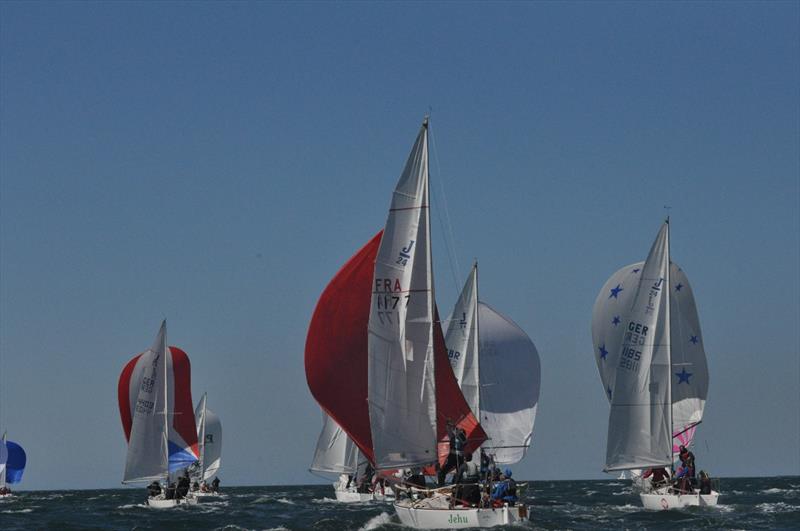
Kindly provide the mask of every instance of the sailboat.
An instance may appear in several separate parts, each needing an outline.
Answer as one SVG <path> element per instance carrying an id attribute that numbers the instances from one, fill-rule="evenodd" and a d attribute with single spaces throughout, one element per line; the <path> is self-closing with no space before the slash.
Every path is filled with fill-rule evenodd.
<path id="1" fill-rule="evenodd" d="M 668 218 L 662 226 L 646 260 L 618 270 L 606 283 L 596 300 L 593 313 L 592 332 L 598 366 L 605 393 L 611 405 L 605 472 L 632 471 L 663 467 L 672 468 L 679 445 L 688 446 L 702 417 L 708 386 L 708 373 L 694 298 L 685 273 L 670 259 L 669 224 Z M 641 492 L 640 497 L 645 508 L 656 510 L 702 505 L 716 505 L 719 493 L 699 494 L 699 490 L 681 494 L 666 486 L 651 492 Z"/>
<path id="2" fill-rule="evenodd" d="M 376 470 L 385 471 L 430 466 L 438 461 L 438 446 L 448 441 L 446 426 L 449 421 L 464 431 L 466 435 L 465 451 L 472 453 L 488 438 L 467 404 L 450 367 L 435 300 L 430 239 L 428 164 L 428 118 L 423 123 L 395 190 L 385 227 L 346 263 L 322 293 L 310 323 L 305 352 L 306 375 L 311 392 L 320 405 L 347 433 Z M 446 496 L 435 495 L 421 499 L 399 499 L 393 504 L 402 524 L 417 528 L 451 528 L 484 527 L 511 523 L 527 518 L 527 508 L 523 505 L 493 509 L 457 506 Z"/>
<path id="3" fill-rule="evenodd" d="M 222 429 L 219 417 L 207 407 L 207 396 L 205 392 L 194 413 L 197 424 L 197 431 L 199 454 L 198 466 L 194 473 L 196 478 L 203 486 L 207 486 L 217 474 L 221 464 Z M 201 487 L 195 494 L 199 501 L 220 497 L 220 493 L 216 490 Z"/>
<path id="4" fill-rule="evenodd" d="M 159 495 L 147 497 L 147 505 L 156 508 L 166 508 L 197 503 L 197 498 L 190 494 L 180 499 L 171 498 L 167 492 L 171 474 L 176 475 L 198 462 L 198 443 L 193 406 L 191 397 L 190 362 L 185 352 L 176 347 L 167 347 L 166 321 L 163 321 L 155 340 L 148 350 L 136 356 L 126 364 L 119 378 L 118 395 L 121 419 L 128 446 L 123 483 L 164 482 Z"/>
<path id="5" fill-rule="evenodd" d="M 19 483 L 22 479 L 23 474 L 26 464 L 26 454 L 22 447 L 18 444 L 12 441 L 7 440 L 5 432 L 0 440 L 0 498 L 7 498 L 13 495 L 8 485 Z"/>
<path id="6" fill-rule="evenodd" d="M 540 390 L 540 361 L 536 347 L 526 333 L 510 319 L 478 298 L 478 267 L 475 261 L 452 313 L 445 338 L 451 366 L 465 398 L 489 438 L 481 447 L 497 465 L 511 465 L 522 460 L 531 443 Z"/>
<path id="7" fill-rule="evenodd" d="M 337 475 L 337 479 L 333 484 L 336 501 L 347 503 L 374 501 L 383 501 L 394 498 L 392 488 L 387 486 L 382 490 L 373 490 L 370 485 L 359 489 L 359 480 L 364 476 L 367 463 L 366 459 L 359 451 L 357 447 L 340 426 L 329 416 L 323 412 L 323 427 L 317 442 L 313 461 L 310 470 L 315 473 L 326 476 L 331 475 Z"/>

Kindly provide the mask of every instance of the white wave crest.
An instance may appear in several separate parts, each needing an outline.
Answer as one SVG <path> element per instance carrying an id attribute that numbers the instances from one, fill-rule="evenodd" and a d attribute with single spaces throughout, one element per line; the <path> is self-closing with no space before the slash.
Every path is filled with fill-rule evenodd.
<path id="1" fill-rule="evenodd" d="M 381 526 L 393 522 L 391 517 L 387 512 L 383 512 L 368 520 L 358 531 L 370 531 L 376 529 Z"/>

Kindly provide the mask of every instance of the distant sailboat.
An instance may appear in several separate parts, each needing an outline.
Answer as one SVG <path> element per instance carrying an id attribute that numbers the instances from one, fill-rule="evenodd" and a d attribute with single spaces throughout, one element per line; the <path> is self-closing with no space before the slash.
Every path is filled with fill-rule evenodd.
<path id="1" fill-rule="evenodd" d="M 540 390 L 540 360 L 535 345 L 518 325 L 478 298 L 478 269 L 475 263 L 456 304 L 449 322 L 445 340 L 451 365 L 466 400 L 489 437 L 481 448 L 491 455 L 495 464 L 513 464 L 522 460 L 531 443 Z"/>
<path id="2" fill-rule="evenodd" d="M 318 439 L 313 461 L 310 470 L 321 475 L 334 475 L 339 477 L 333 484 L 336 500 L 347 503 L 377 500 L 382 501 L 392 494 L 391 489 L 387 486 L 383 495 L 380 491 L 375 492 L 365 487 L 359 492 L 359 479 L 364 475 L 367 461 L 341 427 L 330 417 L 323 412 L 323 427 Z"/>
<path id="3" fill-rule="evenodd" d="M 169 483 L 169 476 L 193 465 L 198 459 L 198 445 L 190 383 L 190 363 L 186 353 L 175 347 L 167 347 L 166 332 L 166 321 L 164 321 L 152 346 L 145 352 L 136 356 L 127 363 L 120 376 L 118 390 L 120 413 L 128 447 L 123 484 L 156 481 L 163 481 L 160 495 L 148 497 L 147 503 L 152 507 L 164 508 L 197 503 L 196 498 L 191 495 L 178 499 L 170 498 L 166 490 Z"/>
<path id="4" fill-rule="evenodd" d="M 6 498 L 12 496 L 11 489 L 7 486 L 21 482 L 27 459 L 25 452 L 20 445 L 12 441 L 7 440 L 5 432 L 0 440 L 0 498 Z"/>
<path id="5" fill-rule="evenodd" d="M 686 276 L 670 259 L 668 220 L 662 227 L 645 261 L 617 271 L 605 285 L 595 303 L 592 328 L 598 367 L 607 397 L 611 403 L 605 471 L 610 472 L 666 467 L 671 468 L 678 445 L 683 441 L 690 442 L 695 428 L 701 421 L 708 385 L 708 374 L 694 299 Z M 719 493 L 701 495 L 698 491 L 679 495 L 667 487 L 653 493 L 641 493 L 644 508 L 657 510 L 694 505 L 716 505 Z"/>
<path id="6" fill-rule="evenodd" d="M 430 241 L 428 166 L 428 123 L 425 119 L 396 187 L 385 228 L 343 266 L 322 294 L 313 315 L 306 344 L 306 371 L 309 387 L 322 408 L 344 429 L 378 471 L 429 466 L 438 461 L 438 445 L 447 443 L 446 421 L 451 421 L 466 433 L 465 451 L 472 453 L 486 440 L 486 435 L 465 400 L 451 369 L 435 302 Z M 401 500 L 393 504 L 402 523 L 415 528 L 482 527 L 511 523 L 527 518 L 526 506 L 485 509 L 461 506 L 450 509 L 449 497 L 434 496 L 424 505 L 412 500 Z"/>
<path id="7" fill-rule="evenodd" d="M 204 487 L 194 493 L 200 501 L 206 498 L 214 498 L 219 496 L 219 492 L 210 487 L 221 465 L 222 429 L 219 417 L 207 407 L 207 394 L 204 394 L 195 411 L 195 417 L 197 424 L 197 430 L 199 453 L 198 469 L 196 473 L 199 481 Z"/>

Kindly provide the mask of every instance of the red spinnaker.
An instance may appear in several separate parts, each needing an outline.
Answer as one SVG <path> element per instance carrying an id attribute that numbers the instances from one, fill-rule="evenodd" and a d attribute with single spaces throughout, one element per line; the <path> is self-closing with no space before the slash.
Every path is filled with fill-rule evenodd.
<path id="1" fill-rule="evenodd" d="M 368 326 L 375 261 L 383 231 L 377 234 L 348 261 L 333 278 L 321 295 L 310 322 L 305 351 L 305 364 L 307 381 L 312 394 L 324 411 L 344 429 L 366 457 L 374 464 L 367 398 L 368 392 Z M 468 434 L 467 451 L 474 452 L 487 437 L 464 399 L 450 365 L 437 311 L 437 324 L 434 329 L 434 355 L 437 404 L 437 437 L 439 441 L 447 441 L 446 420 L 451 419 Z"/>

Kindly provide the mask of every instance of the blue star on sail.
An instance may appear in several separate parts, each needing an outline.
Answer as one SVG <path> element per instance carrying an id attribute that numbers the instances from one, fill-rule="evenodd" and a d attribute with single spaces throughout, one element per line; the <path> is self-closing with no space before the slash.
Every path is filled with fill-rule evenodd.
<path id="1" fill-rule="evenodd" d="M 616 326 L 617 325 L 621 322 L 619 316 L 614 316 L 613 321 L 612 319 L 612 324 Z"/>
<path id="2" fill-rule="evenodd" d="M 675 291 L 677 292 L 681 290 L 683 286 L 681 283 L 678 283 L 675 287 Z"/>
<path id="3" fill-rule="evenodd" d="M 684 383 L 690 384 L 689 378 L 694 374 L 686 371 L 685 366 L 680 373 L 675 373 L 675 375 L 679 378 L 678 383 L 679 384 L 686 382 Z"/>
<path id="4" fill-rule="evenodd" d="M 694 335 L 692 335 L 689 340 L 692 344 L 696 344 L 700 341 L 699 340 L 698 336 Z"/>
<path id="5" fill-rule="evenodd" d="M 640 268 L 636 268 L 632 270 L 632 273 L 635 274 L 639 272 L 640 270 Z"/>
<path id="6" fill-rule="evenodd" d="M 625 289 L 621 287 L 621 284 L 618 284 L 616 287 L 611 289 L 610 292 L 609 299 L 612 298 L 618 298 L 619 293 Z"/>
<path id="7" fill-rule="evenodd" d="M 604 344 L 599 347 L 600 357 L 601 359 L 605 360 L 607 356 L 608 352 L 606 349 Z"/>

